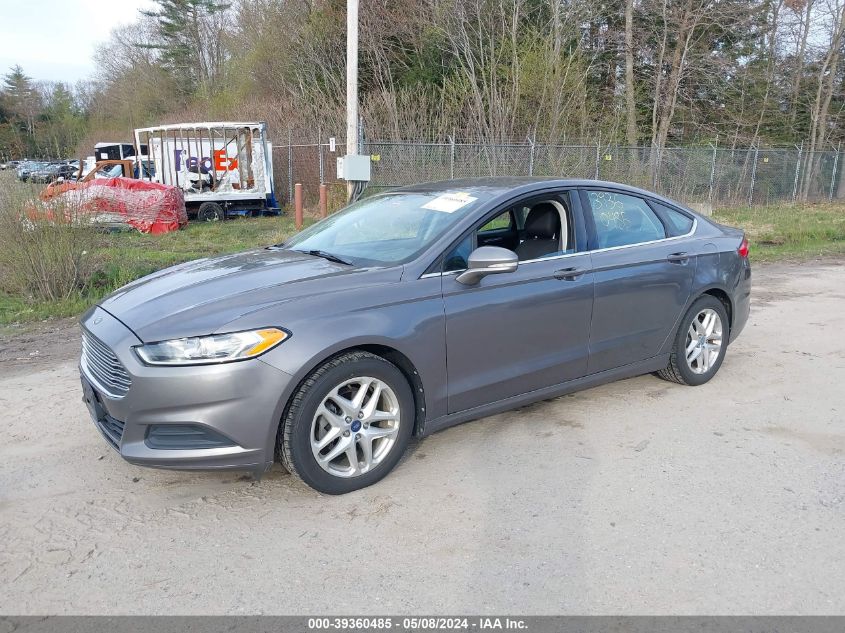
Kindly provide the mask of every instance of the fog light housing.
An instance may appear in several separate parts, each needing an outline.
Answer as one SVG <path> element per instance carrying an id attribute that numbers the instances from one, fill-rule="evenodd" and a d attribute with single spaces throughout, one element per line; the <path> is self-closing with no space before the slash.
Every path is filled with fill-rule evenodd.
<path id="1" fill-rule="evenodd" d="M 163 424 L 149 426 L 146 433 L 145 443 L 148 448 L 159 450 L 187 450 L 206 449 L 237 446 L 234 442 L 218 432 L 203 426 L 194 424 Z"/>

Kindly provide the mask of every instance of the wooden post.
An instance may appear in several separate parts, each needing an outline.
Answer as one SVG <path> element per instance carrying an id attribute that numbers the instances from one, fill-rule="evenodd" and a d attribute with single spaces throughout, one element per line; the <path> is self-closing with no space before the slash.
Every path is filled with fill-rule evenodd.
<path id="1" fill-rule="evenodd" d="M 295 212 L 295 226 L 297 231 L 301 230 L 303 222 L 303 204 L 302 183 L 296 183 L 294 188 Z"/>
<path id="2" fill-rule="evenodd" d="M 319 190 L 319 198 L 320 218 L 326 218 L 328 213 L 327 186 L 326 184 L 321 184 Z"/>

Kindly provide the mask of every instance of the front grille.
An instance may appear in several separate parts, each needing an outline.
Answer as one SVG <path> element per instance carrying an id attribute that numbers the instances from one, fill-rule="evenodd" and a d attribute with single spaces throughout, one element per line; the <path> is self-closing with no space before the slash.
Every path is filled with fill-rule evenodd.
<path id="1" fill-rule="evenodd" d="M 91 376 L 109 396 L 122 397 L 127 393 L 131 385 L 131 378 L 112 350 L 101 341 L 83 329 L 82 338 L 82 359 Z"/>
<path id="2" fill-rule="evenodd" d="M 111 445 L 116 449 L 119 450 L 119 445 L 123 434 L 125 423 L 114 418 L 106 414 L 102 419 L 97 420 L 96 422 L 102 432 Z"/>

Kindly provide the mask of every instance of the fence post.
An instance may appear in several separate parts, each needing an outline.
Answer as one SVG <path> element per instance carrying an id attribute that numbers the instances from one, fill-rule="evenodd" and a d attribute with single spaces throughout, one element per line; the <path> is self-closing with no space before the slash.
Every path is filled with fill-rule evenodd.
<path id="1" fill-rule="evenodd" d="M 753 203 L 753 195 L 755 183 L 759 149 L 759 144 L 755 149 L 755 150 L 752 168 L 750 188 L 748 202 L 750 207 Z"/>
<path id="2" fill-rule="evenodd" d="M 652 152 L 655 153 L 655 160 L 653 165 L 652 174 L 652 189 L 656 191 L 657 189 L 657 184 L 659 176 L 659 171 L 661 167 L 661 148 L 652 146 Z"/>
<path id="3" fill-rule="evenodd" d="M 798 155 L 796 165 L 793 188 L 792 198 L 793 204 L 796 200 L 799 178 L 801 161 L 802 160 L 803 146 L 803 139 L 801 144 L 798 148 Z"/>
<path id="4" fill-rule="evenodd" d="M 600 145 L 597 141 L 595 159 L 595 172 L 594 179 L 597 180 L 599 179 L 600 161 Z"/>
<path id="5" fill-rule="evenodd" d="M 293 158 L 292 143 L 291 132 L 289 128 L 289 133 L 288 138 L 289 142 L 288 149 L 288 204 L 294 199 L 293 165 Z"/>
<path id="6" fill-rule="evenodd" d="M 717 157 L 718 136 L 717 135 L 716 144 L 711 147 L 713 147 L 713 151 L 711 163 L 711 169 L 709 185 L 708 201 L 712 206 L 714 184 L 715 178 L 715 173 Z"/>
<path id="7" fill-rule="evenodd" d="M 830 187 L 829 196 L 829 202 L 832 202 L 833 198 L 833 194 L 834 190 L 838 164 L 840 151 L 841 147 L 841 140 L 837 146 L 832 172 Z"/>
<path id="8" fill-rule="evenodd" d="M 322 143 L 318 142 L 317 147 L 318 152 L 319 174 L 319 184 L 323 184 L 325 182 L 324 171 L 324 160 L 322 152 Z"/>
<path id="9" fill-rule="evenodd" d="M 535 144 L 534 140 L 529 136 L 526 138 L 528 142 L 530 147 L 529 162 L 528 175 L 533 176 L 535 153 Z"/>
<path id="10" fill-rule="evenodd" d="M 454 136 L 449 136 L 450 150 L 450 179 L 454 179 L 455 150 L 455 143 Z"/>
<path id="11" fill-rule="evenodd" d="M 323 184 L 325 182 L 324 175 L 324 161 L 322 151 L 321 131 L 318 126 L 318 139 L 317 148 L 318 152 L 319 174 L 319 184 Z"/>

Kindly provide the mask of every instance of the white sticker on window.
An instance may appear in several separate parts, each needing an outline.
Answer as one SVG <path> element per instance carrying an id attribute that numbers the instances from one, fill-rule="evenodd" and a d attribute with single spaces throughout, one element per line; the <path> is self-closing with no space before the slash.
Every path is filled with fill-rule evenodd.
<path id="1" fill-rule="evenodd" d="M 478 199 L 465 192 L 449 192 L 443 194 L 423 205 L 422 208 L 447 213 L 452 213 L 473 202 Z"/>

